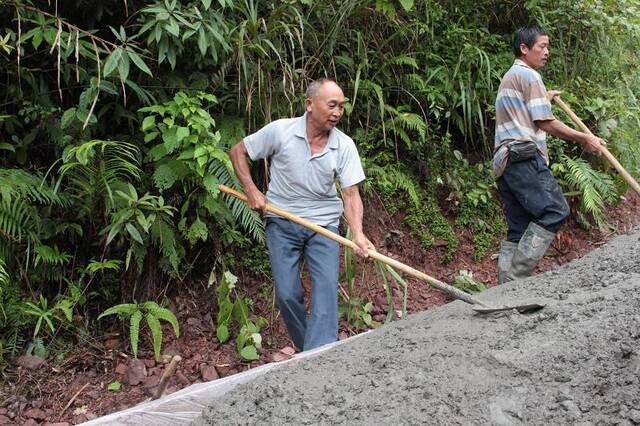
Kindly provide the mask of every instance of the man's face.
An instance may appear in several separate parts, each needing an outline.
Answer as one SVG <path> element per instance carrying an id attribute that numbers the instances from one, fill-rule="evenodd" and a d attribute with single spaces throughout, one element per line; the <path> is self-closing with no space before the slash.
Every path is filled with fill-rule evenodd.
<path id="1" fill-rule="evenodd" d="M 549 39 L 547 35 L 539 35 L 531 48 L 527 47 L 524 43 L 520 45 L 521 53 L 522 53 L 521 58 L 526 64 L 535 69 L 542 67 L 546 64 L 549 54 Z"/>
<path id="2" fill-rule="evenodd" d="M 333 82 L 326 82 L 321 86 L 316 95 L 311 98 L 307 99 L 305 104 L 307 112 L 314 125 L 323 130 L 329 131 L 337 125 L 344 112 L 345 97 L 339 86 Z"/>

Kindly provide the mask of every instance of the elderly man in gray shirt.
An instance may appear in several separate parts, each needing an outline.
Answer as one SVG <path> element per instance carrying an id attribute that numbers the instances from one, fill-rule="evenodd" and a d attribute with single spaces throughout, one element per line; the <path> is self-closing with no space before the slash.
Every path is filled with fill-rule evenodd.
<path id="1" fill-rule="evenodd" d="M 305 113 L 302 117 L 277 120 L 245 138 L 229 151 L 234 169 L 244 188 L 251 208 L 264 212 L 267 201 L 275 206 L 288 211 L 334 232 L 338 232 L 339 219 L 343 211 L 343 203 L 336 193 L 335 178 L 340 180 L 344 202 L 344 213 L 351 229 L 353 241 L 358 245 L 357 255 L 366 257 L 368 249 L 375 249 L 362 230 L 363 207 L 357 184 L 366 178 L 353 140 L 335 127 L 344 113 L 345 95 L 336 83 L 328 79 L 319 79 L 309 85 L 306 92 Z M 337 340 L 338 328 L 338 305 L 337 294 L 339 263 L 339 248 L 338 243 L 288 220 L 266 214 L 266 240 L 270 256 L 277 301 L 289 333 L 295 345 L 302 350 L 309 350 Z M 250 175 L 247 157 L 253 160 L 270 158 L 270 180 L 266 197 L 257 188 Z M 312 284 L 310 315 L 307 319 L 300 277 L 300 261 L 303 256 L 310 273 Z"/>

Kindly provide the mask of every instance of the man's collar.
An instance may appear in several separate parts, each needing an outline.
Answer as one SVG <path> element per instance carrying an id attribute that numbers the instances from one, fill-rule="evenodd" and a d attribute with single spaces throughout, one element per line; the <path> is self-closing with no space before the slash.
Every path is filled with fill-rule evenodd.
<path id="1" fill-rule="evenodd" d="M 515 65 L 517 65 L 532 69 L 531 67 L 522 60 L 518 58 L 519 59 L 515 59 L 514 64 Z"/>
<path id="2" fill-rule="evenodd" d="M 307 111 L 302 116 L 298 117 L 298 121 L 295 127 L 294 134 L 299 137 L 306 140 L 307 136 L 307 127 L 306 129 L 307 121 Z M 329 133 L 327 145 L 327 148 L 332 149 L 337 149 L 339 146 L 339 140 L 337 132 L 337 129 L 332 129 Z"/>

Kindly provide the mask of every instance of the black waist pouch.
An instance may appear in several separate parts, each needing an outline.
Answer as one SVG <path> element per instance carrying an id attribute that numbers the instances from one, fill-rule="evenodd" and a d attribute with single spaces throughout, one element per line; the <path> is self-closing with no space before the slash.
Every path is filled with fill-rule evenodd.
<path id="1" fill-rule="evenodd" d="M 509 159 L 511 163 L 519 162 L 533 158 L 535 158 L 537 154 L 537 145 L 533 142 L 519 142 L 517 143 L 513 143 L 507 146 Z"/>

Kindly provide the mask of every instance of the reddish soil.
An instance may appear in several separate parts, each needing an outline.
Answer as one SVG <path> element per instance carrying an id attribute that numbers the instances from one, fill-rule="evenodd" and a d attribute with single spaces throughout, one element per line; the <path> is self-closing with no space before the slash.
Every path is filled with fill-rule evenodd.
<path id="1" fill-rule="evenodd" d="M 19 366 L 16 359 L 4 370 L 0 390 L 0 424 L 74 424 L 132 406 L 152 396 L 167 364 L 154 361 L 150 342 L 143 337 L 138 361 L 132 360 L 126 336 L 115 330 L 112 334 L 96 337 L 81 337 L 74 351 L 63 360 L 50 360 L 35 368 Z M 178 316 L 182 335 L 177 340 L 168 326 L 164 330 L 163 352 L 167 355 L 179 354 L 182 358 L 176 373 L 170 379 L 165 394 L 174 392 L 191 384 L 226 376 L 269 362 L 286 358 L 288 350 L 292 345 L 273 305 L 272 293 L 267 284 L 270 278 L 264 274 L 251 274 L 239 273 L 239 290 L 254 300 L 253 313 L 268 318 L 269 324 L 262 332 L 264 342 L 260 362 L 243 362 L 237 354 L 233 338 L 227 344 L 219 344 L 215 336 L 215 289 L 206 287 L 206 280 L 175 290 L 170 307 Z M 403 225 L 399 215 L 389 216 L 381 203 L 369 200 L 366 205 L 365 218 L 376 218 L 365 221 L 365 231 L 379 251 L 451 284 L 460 269 L 472 270 L 475 279 L 489 285 L 496 284 L 496 254 L 499 242 L 495 242 L 493 253 L 489 253 L 482 262 L 473 262 L 472 237 L 467 229 L 459 233 L 460 246 L 452 262 L 442 264 L 445 247 L 435 247 L 425 252 Z M 564 225 L 537 271 L 545 271 L 584 255 L 593 248 L 603 244 L 616 234 L 625 232 L 640 221 L 640 197 L 631 192 L 620 204 L 609 209 L 608 218 L 611 227 L 610 231 L 584 230 L 573 220 Z M 388 308 L 381 279 L 370 262 L 360 260 L 353 297 L 374 303 L 372 314 L 376 320 L 384 322 Z M 409 285 L 408 312 L 414 312 L 447 303 L 452 298 L 413 278 L 405 277 Z M 359 331 L 342 323 L 340 337 L 345 338 Z M 401 309 L 402 292 L 395 288 L 395 310 Z M 116 381 L 123 383 L 120 391 L 108 391 L 106 386 Z"/>

